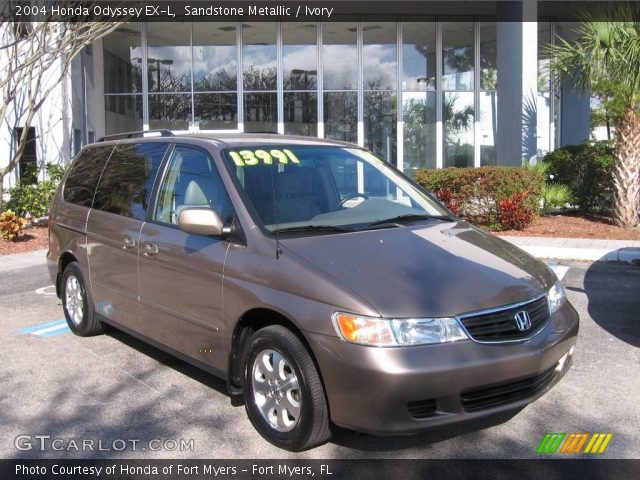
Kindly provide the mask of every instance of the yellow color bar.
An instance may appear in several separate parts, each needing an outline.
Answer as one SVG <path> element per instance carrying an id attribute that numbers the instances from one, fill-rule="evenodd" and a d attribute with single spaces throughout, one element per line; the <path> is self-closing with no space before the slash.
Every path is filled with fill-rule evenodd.
<path id="1" fill-rule="evenodd" d="M 584 453 L 589 453 L 593 454 L 598 453 L 604 453 L 605 450 L 612 438 L 612 433 L 594 433 L 591 438 L 586 448 Z"/>

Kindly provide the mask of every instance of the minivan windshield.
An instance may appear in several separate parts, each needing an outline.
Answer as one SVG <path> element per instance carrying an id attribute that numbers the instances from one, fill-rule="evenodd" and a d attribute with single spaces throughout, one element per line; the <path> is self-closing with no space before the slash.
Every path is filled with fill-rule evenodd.
<path id="1" fill-rule="evenodd" d="M 398 225 L 407 222 L 434 219 L 451 219 L 451 213 L 417 188 L 385 163 L 367 151 L 361 149 L 328 146 L 271 145 L 232 147 L 224 151 L 224 158 L 265 228 L 272 232 L 298 231 L 339 232 Z"/>

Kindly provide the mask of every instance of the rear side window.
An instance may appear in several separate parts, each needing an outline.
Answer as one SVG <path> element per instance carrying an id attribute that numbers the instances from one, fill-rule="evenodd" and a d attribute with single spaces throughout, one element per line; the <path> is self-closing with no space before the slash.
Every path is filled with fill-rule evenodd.
<path id="1" fill-rule="evenodd" d="M 94 200 L 93 208 L 103 211 L 133 218 L 144 220 L 149 203 L 154 181 L 169 144 L 152 142 L 154 143 L 133 144 L 121 145 L 116 148 L 109 160 L 100 180 Z"/>
<path id="2" fill-rule="evenodd" d="M 107 160 L 113 149 L 110 145 L 85 149 L 75 161 L 72 166 L 64 186 L 63 197 L 65 201 L 87 207 L 91 207 L 95 191 L 101 174 Z"/>

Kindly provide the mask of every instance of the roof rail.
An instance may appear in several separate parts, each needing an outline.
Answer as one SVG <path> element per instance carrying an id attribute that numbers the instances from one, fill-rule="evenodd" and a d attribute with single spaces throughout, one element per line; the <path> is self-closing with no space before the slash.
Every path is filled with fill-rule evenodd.
<path id="1" fill-rule="evenodd" d="M 174 135 L 170 130 L 166 129 L 154 129 L 156 130 L 136 131 L 132 132 L 109 135 L 101 137 L 96 142 L 101 142 L 115 140 L 135 138 L 142 137 L 149 133 L 160 133 L 160 137 L 173 137 Z"/>

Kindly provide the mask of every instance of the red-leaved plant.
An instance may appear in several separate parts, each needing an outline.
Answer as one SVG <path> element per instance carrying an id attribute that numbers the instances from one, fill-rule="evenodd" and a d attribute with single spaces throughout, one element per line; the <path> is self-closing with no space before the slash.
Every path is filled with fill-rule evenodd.
<path id="1" fill-rule="evenodd" d="M 529 192 L 526 191 L 519 194 L 515 194 L 509 199 L 500 201 L 499 206 L 500 222 L 504 230 L 522 230 L 532 222 L 535 213 L 523 203 Z"/>
<path id="2" fill-rule="evenodd" d="M 448 209 L 455 215 L 459 215 L 460 210 L 460 206 L 453 200 L 453 196 L 450 190 L 446 188 L 441 188 L 436 192 L 436 196 L 446 207 Z"/>

